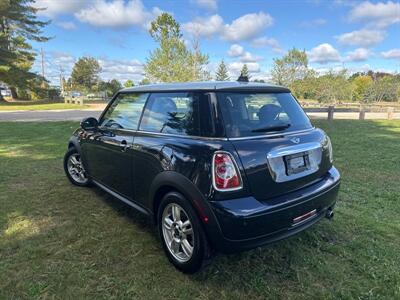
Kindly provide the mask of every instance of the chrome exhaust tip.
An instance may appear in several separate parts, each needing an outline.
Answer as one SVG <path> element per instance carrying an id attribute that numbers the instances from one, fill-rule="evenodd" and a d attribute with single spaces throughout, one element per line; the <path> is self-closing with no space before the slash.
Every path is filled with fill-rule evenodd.
<path id="1" fill-rule="evenodd" d="M 329 208 L 326 213 L 326 218 L 330 220 L 334 217 L 334 213 L 332 209 L 330 208 Z"/>

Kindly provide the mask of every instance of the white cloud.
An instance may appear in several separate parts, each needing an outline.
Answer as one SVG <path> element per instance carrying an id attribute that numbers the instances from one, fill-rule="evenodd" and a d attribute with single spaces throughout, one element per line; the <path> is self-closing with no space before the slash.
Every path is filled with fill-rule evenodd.
<path id="1" fill-rule="evenodd" d="M 217 0 L 195 0 L 195 1 L 197 5 L 210 11 L 216 11 L 218 7 L 217 2 Z"/>
<path id="2" fill-rule="evenodd" d="M 140 0 L 129 0 L 127 3 L 122 0 L 115 0 L 110 2 L 103 0 L 97 0 L 87 7 L 74 14 L 81 22 L 90 24 L 94 26 L 120 28 L 131 26 L 136 26 L 146 28 L 148 28 L 149 24 L 161 11 L 156 6 L 150 11 L 146 9 Z"/>
<path id="3" fill-rule="evenodd" d="M 400 48 L 396 48 L 398 49 L 393 49 L 383 52 L 381 52 L 381 54 L 384 58 L 389 59 L 400 59 Z"/>
<path id="4" fill-rule="evenodd" d="M 223 20 L 219 15 L 215 14 L 207 18 L 196 18 L 193 22 L 189 22 L 182 25 L 183 30 L 188 33 L 194 36 L 199 37 L 210 37 L 216 34 L 221 32 L 223 29 Z"/>
<path id="5" fill-rule="evenodd" d="M 265 28 L 273 24 L 273 19 L 270 15 L 263 12 L 247 14 L 236 19 L 230 24 L 224 25 L 223 38 L 230 41 L 234 41 L 245 40 L 251 38 L 255 36 L 259 33 Z"/>
<path id="6" fill-rule="evenodd" d="M 83 1 L 63 0 L 36 0 L 33 5 L 34 7 L 44 9 L 38 11 L 38 15 L 52 18 L 58 15 L 63 14 L 73 13 L 78 11 L 86 6 L 87 2 Z"/>
<path id="7" fill-rule="evenodd" d="M 373 3 L 366 1 L 355 6 L 350 12 L 349 17 L 351 21 L 364 21 L 368 24 L 375 27 L 376 26 L 381 28 L 389 26 L 396 23 L 400 23 L 400 4 L 397 0 L 396 2 L 389 1 L 385 3 L 381 2 Z"/>
<path id="8" fill-rule="evenodd" d="M 307 54 L 310 60 L 310 62 L 313 62 L 321 64 L 325 64 L 331 62 L 337 62 L 341 61 L 341 57 L 338 51 L 331 45 L 327 43 L 323 43 L 313 48 L 309 51 L 308 50 Z"/>
<path id="9" fill-rule="evenodd" d="M 270 15 L 263 12 L 247 14 L 234 20 L 229 24 L 225 24 L 221 16 L 217 14 L 204 18 L 196 18 L 194 21 L 186 23 L 181 26 L 186 33 L 199 37 L 210 37 L 218 34 L 223 39 L 229 41 L 237 41 L 246 40 L 252 38 L 261 32 L 265 28 L 273 24 L 273 19 Z"/>
<path id="10" fill-rule="evenodd" d="M 300 25 L 300 26 L 308 28 L 312 28 L 321 26 L 326 24 L 327 22 L 327 20 L 322 18 L 319 18 L 315 19 L 301 22 Z"/>
<path id="11" fill-rule="evenodd" d="M 365 48 L 358 48 L 353 51 L 348 52 L 348 54 L 346 58 L 347 61 L 352 61 L 357 62 L 364 61 L 368 60 L 369 56 L 372 54 L 370 50 Z"/>
<path id="12" fill-rule="evenodd" d="M 368 47 L 376 45 L 383 41 L 386 35 L 385 31 L 379 30 L 360 29 L 362 30 L 358 30 L 340 35 L 336 37 L 339 43 L 346 45 L 351 45 L 355 46 Z"/>
<path id="13" fill-rule="evenodd" d="M 243 67 L 243 66 L 245 63 L 241 62 L 232 62 L 228 64 L 228 70 L 232 78 L 235 76 L 239 76 L 240 72 Z M 259 73 L 260 71 L 260 67 L 258 63 L 254 62 L 250 63 L 247 63 L 246 64 L 250 73 Z"/>
<path id="14" fill-rule="evenodd" d="M 228 55 L 232 57 L 238 57 L 244 54 L 244 48 L 241 46 L 237 44 L 233 44 L 228 51 Z"/>
<path id="15" fill-rule="evenodd" d="M 60 68 L 66 72 L 69 73 L 71 72 L 74 64 L 76 60 L 75 57 L 65 52 L 52 52 L 51 54 L 50 52 L 52 64 L 60 69 Z"/>
<path id="16" fill-rule="evenodd" d="M 240 61 L 243 62 L 248 63 L 255 62 L 263 60 L 263 57 L 251 54 L 251 53 L 247 51 L 240 57 Z"/>
<path id="17" fill-rule="evenodd" d="M 67 30 L 73 30 L 77 29 L 76 23 L 72 22 L 66 21 L 68 22 L 57 22 L 56 25 L 63 28 Z"/>
<path id="18" fill-rule="evenodd" d="M 236 44 L 232 44 L 230 48 L 227 53 L 229 56 L 239 58 L 240 62 L 248 63 L 255 62 L 259 61 L 263 59 L 261 56 L 255 56 L 249 52 L 244 50 L 244 48 L 240 45 Z"/>
<path id="19" fill-rule="evenodd" d="M 104 80 L 118 79 L 120 81 L 125 81 L 129 79 L 136 81 L 140 80 L 143 76 L 143 65 L 140 61 L 135 59 L 133 60 L 116 60 L 104 58 L 99 59 L 99 63 L 102 68 L 101 77 Z"/>
<path id="20" fill-rule="evenodd" d="M 273 38 L 268 38 L 264 36 L 265 37 L 262 37 L 254 39 L 251 41 L 251 45 L 256 48 L 267 47 L 271 47 L 274 52 L 281 53 L 283 52 L 283 50 L 277 40 Z"/>
<path id="21" fill-rule="evenodd" d="M 342 71 L 346 71 L 347 75 L 349 75 L 358 72 L 364 72 L 369 70 L 370 68 L 371 67 L 367 64 L 361 66 L 357 66 L 353 67 L 349 66 L 344 67 L 342 64 L 334 64 L 334 65 L 326 67 L 310 67 L 320 75 L 325 75 L 329 73 L 337 73 Z"/>

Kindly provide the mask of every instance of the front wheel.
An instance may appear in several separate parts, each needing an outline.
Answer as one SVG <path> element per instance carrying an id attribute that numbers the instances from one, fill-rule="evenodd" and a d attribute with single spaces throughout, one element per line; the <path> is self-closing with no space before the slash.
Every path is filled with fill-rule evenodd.
<path id="1" fill-rule="evenodd" d="M 81 159 L 80 153 L 74 148 L 69 148 L 64 157 L 64 170 L 67 176 L 71 183 L 72 183 L 79 186 L 88 186 L 90 185 L 90 181 L 83 166 Z"/>
<path id="2" fill-rule="evenodd" d="M 193 273 L 197 271 L 202 267 L 204 260 L 208 258 L 209 254 L 209 248 L 206 237 L 195 211 L 187 200 L 180 193 L 174 192 L 170 192 L 163 197 L 158 212 L 158 227 L 164 250 L 169 260 L 176 268 L 185 273 Z"/>

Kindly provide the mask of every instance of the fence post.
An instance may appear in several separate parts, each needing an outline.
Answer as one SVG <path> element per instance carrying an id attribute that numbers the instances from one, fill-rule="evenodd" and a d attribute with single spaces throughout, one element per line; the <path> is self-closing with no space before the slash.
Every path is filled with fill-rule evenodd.
<path id="1" fill-rule="evenodd" d="M 387 118 L 390 120 L 394 118 L 394 109 L 393 107 L 389 107 L 387 110 Z"/>
<path id="2" fill-rule="evenodd" d="M 359 116 L 359 120 L 365 120 L 365 108 L 363 107 L 360 108 Z"/>
<path id="3" fill-rule="evenodd" d="M 334 106 L 329 106 L 328 109 L 328 120 L 333 120 L 334 110 Z"/>

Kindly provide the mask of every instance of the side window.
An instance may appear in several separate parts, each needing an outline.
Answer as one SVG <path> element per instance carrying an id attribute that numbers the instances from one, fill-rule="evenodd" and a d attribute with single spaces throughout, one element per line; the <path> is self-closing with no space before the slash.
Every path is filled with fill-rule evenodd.
<path id="1" fill-rule="evenodd" d="M 199 135 L 198 106 L 198 96 L 191 93 L 153 93 L 150 97 L 146 105 L 140 125 L 140 130 L 153 132 L 166 133 L 185 135 Z"/>
<path id="2" fill-rule="evenodd" d="M 142 111 L 148 97 L 148 94 L 140 93 L 121 93 L 114 101 L 105 114 L 101 122 L 101 126 L 118 129 L 131 129 L 136 130 L 137 128 Z"/>

